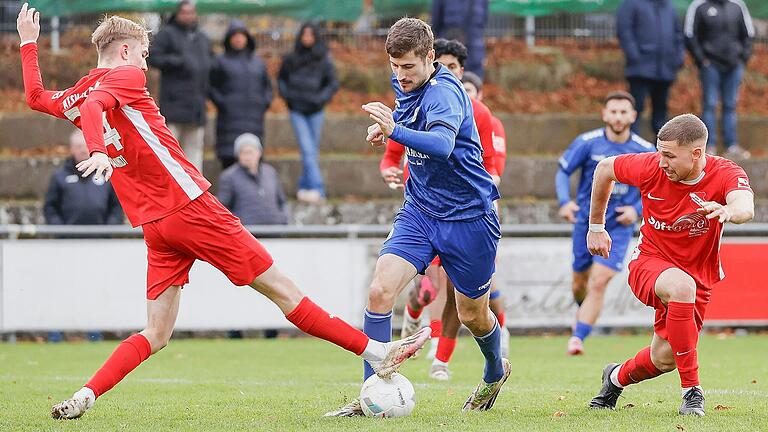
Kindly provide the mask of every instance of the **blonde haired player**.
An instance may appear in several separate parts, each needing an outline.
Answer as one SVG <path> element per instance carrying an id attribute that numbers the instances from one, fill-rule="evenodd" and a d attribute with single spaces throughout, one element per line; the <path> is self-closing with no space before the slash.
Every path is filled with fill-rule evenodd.
<path id="1" fill-rule="evenodd" d="M 98 65 L 72 87 L 56 92 L 44 90 L 38 64 L 39 13 L 24 3 L 17 19 L 27 103 L 33 109 L 70 121 L 83 131 L 91 157 L 76 166 L 85 177 L 93 173 L 113 182 L 115 191 L 132 225 L 142 227 L 148 252 L 147 297 L 147 327 L 123 341 L 90 380 L 69 399 L 53 406 L 51 414 L 54 419 L 71 419 L 80 417 L 103 395 L 146 359 L 167 345 L 177 317 L 182 286 L 187 283 L 189 271 L 196 259 L 207 261 L 219 269 L 237 286 L 249 285 L 275 303 L 292 323 L 304 332 L 329 341 L 364 358 L 379 376 L 388 377 L 429 339 L 430 330 L 426 327 L 409 339 L 388 343 L 374 341 L 339 318 L 330 315 L 303 295 L 296 285 L 278 270 L 268 252 L 208 190 L 210 184 L 186 158 L 145 87 L 149 38 L 146 29 L 131 21 L 117 16 L 106 18 L 92 35 L 98 52 Z"/>

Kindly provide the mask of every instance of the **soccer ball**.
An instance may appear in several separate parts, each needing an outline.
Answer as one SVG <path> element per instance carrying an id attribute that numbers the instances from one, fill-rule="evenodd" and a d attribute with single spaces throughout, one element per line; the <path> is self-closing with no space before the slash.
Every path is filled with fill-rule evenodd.
<path id="1" fill-rule="evenodd" d="M 398 373 L 394 373 L 390 379 L 383 379 L 374 374 L 365 381 L 360 392 L 360 400 L 362 409 L 365 415 L 369 417 L 389 418 L 409 416 L 416 404 L 414 388 L 408 379 L 404 376 Z"/>

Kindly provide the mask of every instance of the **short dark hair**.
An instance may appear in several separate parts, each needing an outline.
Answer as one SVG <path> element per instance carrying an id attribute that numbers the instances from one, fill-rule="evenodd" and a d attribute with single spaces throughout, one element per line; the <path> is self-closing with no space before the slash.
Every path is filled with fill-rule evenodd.
<path id="1" fill-rule="evenodd" d="M 462 82 L 471 84 L 475 87 L 478 92 L 482 91 L 483 83 L 482 79 L 476 74 L 470 71 L 464 71 L 462 78 Z"/>
<path id="2" fill-rule="evenodd" d="M 604 100 L 604 107 L 610 100 L 626 100 L 630 102 L 632 106 L 635 111 L 637 109 L 636 105 L 636 101 L 634 97 L 629 93 L 625 91 L 620 90 L 616 91 L 613 91 L 607 94 Z"/>
<path id="3" fill-rule="evenodd" d="M 461 67 L 463 67 L 468 56 L 468 51 L 464 44 L 463 44 L 457 40 L 448 40 L 443 38 L 439 38 L 434 41 L 435 58 L 438 58 L 443 55 L 452 55 L 456 57 Z"/>
<path id="4" fill-rule="evenodd" d="M 658 141 L 672 141 L 677 142 L 678 146 L 687 146 L 697 142 L 706 142 L 708 137 L 708 132 L 706 126 L 703 121 L 693 114 L 683 114 L 675 117 L 667 122 L 660 130 L 657 137 Z"/>
<path id="5" fill-rule="evenodd" d="M 434 36 L 430 27 L 426 22 L 416 18 L 404 17 L 399 20 L 389 28 L 385 45 L 386 52 L 392 57 L 400 58 L 412 50 L 417 57 L 426 57 L 429 51 L 433 48 Z"/>

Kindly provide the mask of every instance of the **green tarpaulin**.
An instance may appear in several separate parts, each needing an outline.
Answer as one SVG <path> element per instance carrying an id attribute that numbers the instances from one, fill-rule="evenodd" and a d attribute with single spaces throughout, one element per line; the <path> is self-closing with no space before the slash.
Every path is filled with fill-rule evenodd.
<path id="1" fill-rule="evenodd" d="M 285 16 L 303 20 L 355 21 L 362 14 L 363 6 L 363 0 L 339 0 L 325 1 L 303 0 L 196 0 L 198 13 L 260 14 Z M 155 12 L 166 12 L 174 10 L 179 0 L 29 0 L 30 5 L 39 9 L 46 16 L 68 16 L 72 15 L 120 11 Z"/>
<path id="2" fill-rule="evenodd" d="M 603 13 L 614 13 L 622 0 L 490 0 L 490 14 L 497 14 L 523 16 L 542 16 L 556 14 Z M 431 0 L 373 0 L 375 13 L 379 16 L 388 18 L 401 16 L 407 14 L 414 15 L 422 13 L 429 13 L 431 8 Z M 752 16 L 759 18 L 768 18 L 768 0 L 745 0 Z M 689 0 L 672 0 L 682 17 L 691 1 Z"/>

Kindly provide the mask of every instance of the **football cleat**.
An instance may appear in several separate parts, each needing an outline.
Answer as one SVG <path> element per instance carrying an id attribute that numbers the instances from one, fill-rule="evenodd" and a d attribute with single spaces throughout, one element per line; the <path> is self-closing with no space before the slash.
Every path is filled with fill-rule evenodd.
<path id="1" fill-rule="evenodd" d="M 501 379 L 493 383 L 487 383 L 481 380 L 481 382 L 471 394 L 465 403 L 462 410 L 463 412 L 476 411 L 483 411 L 491 409 L 503 385 L 508 378 L 511 372 L 511 366 L 508 360 L 504 358 L 502 361 L 504 373 Z"/>
<path id="2" fill-rule="evenodd" d="M 602 386 L 599 394 L 592 399 L 589 404 L 589 407 L 595 409 L 615 409 L 617 401 L 623 390 L 623 389 L 613 384 L 610 378 L 611 374 L 615 368 L 619 367 L 619 364 L 615 363 L 609 363 L 604 369 L 602 375 Z"/>
<path id="3" fill-rule="evenodd" d="M 403 319 L 401 331 L 401 339 L 405 339 L 414 334 L 421 328 L 421 318 L 412 318 L 408 312 L 406 306 L 403 312 Z"/>
<path id="4" fill-rule="evenodd" d="M 397 371 L 403 362 L 414 355 L 423 346 L 426 341 L 430 339 L 431 331 L 430 327 L 425 327 L 408 338 L 386 343 L 387 353 L 384 359 L 380 361 L 369 361 L 370 365 L 379 377 L 386 379 L 390 378 L 393 373 Z"/>
<path id="5" fill-rule="evenodd" d="M 701 417 L 705 415 L 704 406 L 705 399 L 701 388 L 697 386 L 687 391 L 683 396 L 683 401 L 679 409 L 679 415 L 692 415 Z"/>
<path id="6" fill-rule="evenodd" d="M 440 363 L 432 363 L 429 373 L 429 377 L 436 380 L 441 381 L 447 381 L 451 379 L 451 373 L 448 367 L 448 365 Z"/>
<path id="7" fill-rule="evenodd" d="M 324 414 L 324 417 L 351 417 L 364 416 L 361 405 L 359 399 L 354 399 L 339 409 L 335 411 L 331 411 Z"/>
<path id="8" fill-rule="evenodd" d="M 573 336 L 569 338 L 567 346 L 567 353 L 572 356 L 580 355 L 584 353 L 583 341 L 579 337 Z"/>
<path id="9" fill-rule="evenodd" d="M 82 416 L 86 411 L 92 407 L 95 401 L 95 396 L 92 390 L 84 387 L 84 388 L 75 393 L 71 398 L 55 405 L 51 409 L 51 417 L 54 419 L 76 419 Z"/>

